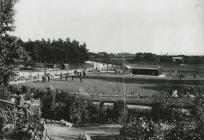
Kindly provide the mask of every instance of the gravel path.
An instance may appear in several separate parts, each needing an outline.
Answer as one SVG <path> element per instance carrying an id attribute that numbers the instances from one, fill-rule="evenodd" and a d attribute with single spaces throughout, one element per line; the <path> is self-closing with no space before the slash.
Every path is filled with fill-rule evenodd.
<path id="1" fill-rule="evenodd" d="M 90 127 L 76 128 L 69 128 L 62 125 L 56 124 L 47 124 L 48 135 L 55 140 L 78 140 L 78 139 L 81 133 L 82 134 L 86 133 L 91 136 L 97 136 L 118 135 L 119 133 L 119 129 L 120 125 L 108 125 L 94 126 Z"/>

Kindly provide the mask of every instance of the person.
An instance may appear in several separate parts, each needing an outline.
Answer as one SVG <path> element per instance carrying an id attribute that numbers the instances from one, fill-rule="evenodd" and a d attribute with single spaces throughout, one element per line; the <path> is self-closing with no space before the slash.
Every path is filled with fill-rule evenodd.
<path id="1" fill-rule="evenodd" d="M 68 80 L 69 74 L 68 72 L 67 75 L 65 76 L 66 82 Z"/>
<path id="2" fill-rule="evenodd" d="M 50 80 L 50 75 L 47 75 L 48 79 L 48 83 Z"/>
<path id="3" fill-rule="evenodd" d="M 82 82 L 82 73 L 80 72 L 79 74 L 80 82 Z"/>
<path id="4" fill-rule="evenodd" d="M 42 76 L 42 82 L 46 82 L 46 77 L 44 76 Z"/>
<path id="5" fill-rule="evenodd" d="M 74 74 L 77 75 L 77 71 L 75 69 Z"/>
<path id="6" fill-rule="evenodd" d="M 83 69 L 83 79 L 86 75 L 86 73 Z"/>

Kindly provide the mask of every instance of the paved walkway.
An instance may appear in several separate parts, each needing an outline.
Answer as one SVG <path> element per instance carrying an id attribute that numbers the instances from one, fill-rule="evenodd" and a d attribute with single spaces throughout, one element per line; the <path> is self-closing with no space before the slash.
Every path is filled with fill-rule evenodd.
<path id="1" fill-rule="evenodd" d="M 48 135 L 55 140 L 78 140 L 80 133 L 80 131 L 77 131 L 77 130 L 73 128 L 69 128 L 62 125 L 54 124 L 46 124 L 47 128 Z"/>
<path id="2" fill-rule="evenodd" d="M 119 133 L 119 125 L 106 125 L 90 127 L 78 128 L 69 128 L 62 125 L 56 124 L 46 124 L 48 133 L 49 136 L 55 140 L 78 140 L 80 134 L 87 134 L 91 136 L 97 136 L 114 135 L 118 135 Z"/>

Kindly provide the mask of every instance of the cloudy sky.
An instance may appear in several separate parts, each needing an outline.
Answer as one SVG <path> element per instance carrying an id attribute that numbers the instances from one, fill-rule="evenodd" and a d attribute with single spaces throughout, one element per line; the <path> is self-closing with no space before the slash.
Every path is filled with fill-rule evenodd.
<path id="1" fill-rule="evenodd" d="M 174 54 L 204 55 L 204 0 L 20 0 L 16 5 L 16 11 L 15 20 L 16 30 L 14 34 L 20 37 L 24 40 L 32 39 L 33 40 L 44 38 L 56 39 L 60 38 L 64 39 L 68 37 L 71 39 L 75 39 L 82 43 L 86 42 L 88 49 L 94 52 L 104 51 L 116 53 L 117 52 L 128 52 L 132 53 L 141 52 L 151 52 L 159 54 L 163 53 Z"/>

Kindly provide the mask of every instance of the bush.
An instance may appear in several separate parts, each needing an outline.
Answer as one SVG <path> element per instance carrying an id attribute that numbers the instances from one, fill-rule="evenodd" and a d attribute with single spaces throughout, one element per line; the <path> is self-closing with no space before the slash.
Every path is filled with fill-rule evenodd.
<path id="1" fill-rule="evenodd" d="M 71 107 L 70 114 L 71 121 L 77 125 L 78 126 L 82 126 L 88 123 L 90 118 L 89 117 L 87 107 L 88 107 L 87 100 L 83 98 L 79 97 L 80 98 L 76 98 Z"/>

